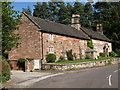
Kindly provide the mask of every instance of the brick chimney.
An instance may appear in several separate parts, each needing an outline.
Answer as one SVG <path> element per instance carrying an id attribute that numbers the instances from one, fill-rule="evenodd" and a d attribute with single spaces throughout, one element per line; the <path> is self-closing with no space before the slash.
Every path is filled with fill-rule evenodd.
<path id="1" fill-rule="evenodd" d="M 79 17 L 80 19 L 80 15 L 76 14 L 73 14 L 72 17 L 71 23 L 72 23 L 71 27 L 73 27 L 79 30 L 80 30 L 80 26 L 81 28 Z"/>
<path id="2" fill-rule="evenodd" d="M 97 24 L 97 27 L 96 28 L 98 33 L 102 34 L 103 36 L 103 28 L 102 24 Z"/>

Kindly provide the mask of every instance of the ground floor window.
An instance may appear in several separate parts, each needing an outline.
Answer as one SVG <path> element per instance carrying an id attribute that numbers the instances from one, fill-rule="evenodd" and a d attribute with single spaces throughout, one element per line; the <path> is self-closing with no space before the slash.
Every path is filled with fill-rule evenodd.
<path id="1" fill-rule="evenodd" d="M 48 52 L 50 53 L 54 53 L 54 47 L 49 47 L 48 51 L 49 50 Z"/>

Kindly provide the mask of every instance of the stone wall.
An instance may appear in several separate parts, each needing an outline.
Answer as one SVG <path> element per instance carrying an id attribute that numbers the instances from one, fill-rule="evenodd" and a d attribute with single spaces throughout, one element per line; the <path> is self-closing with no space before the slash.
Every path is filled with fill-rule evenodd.
<path id="1" fill-rule="evenodd" d="M 49 34 L 48 33 L 44 33 L 43 36 L 43 46 L 44 52 L 43 50 L 44 54 L 44 58 L 45 60 L 45 56 L 50 53 L 55 53 L 57 57 L 57 61 L 58 60 L 60 56 L 66 56 L 64 54 L 67 52 L 65 51 L 72 50 L 73 54 L 75 53 L 78 60 L 79 58 L 80 60 L 81 55 L 80 57 L 80 54 L 82 50 L 83 60 L 85 56 L 85 54 L 84 53 L 87 47 L 87 40 L 82 40 L 68 37 L 64 36 L 63 36 L 52 34 L 53 35 L 53 39 L 51 40 L 49 40 Z M 54 48 L 53 52 L 49 52 L 49 47 L 53 47 Z"/>
<path id="2" fill-rule="evenodd" d="M 42 58 L 42 42 L 41 35 L 43 38 L 43 59 L 44 57 L 43 63 L 45 63 L 45 58 L 48 53 L 50 53 L 49 51 L 49 47 L 53 46 L 54 48 L 54 52 L 52 53 L 55 53 L 57 57 L 57 61 L 61 55 L 65 54 L 68 50 L 72 49 L 74 55 L 75 52 L 77 59 L 83 58 L 82 59 L 86 58 L 85 57 L 85 51 L 87 47 L 87 40 L 84 40 L 72 38 L 64 36 L 59 35 L 55 35 L 54 33 L 53 38 L 53 40 L 49 40 L 48 37 L 49 37 L 49 33 L 43 33 L 43 34 L 37 30 L 39 30 L 39 28 L 37 26 L 24 15 L 22 15 L 19 26 L 18 24 L 19 29 L 14 32 L 15 34 L 19 34 L 20 40 L 17 42 L 21 43 L 18 45 L 18 48 L 13 48 L 9 53 L 9 58 L 7 59 L 12 60 L 18 60 L 20 58 L 33 58 L 35 60 L 41 60 Z M 14 63 L 13 63 L 14 65 L 16 64 Z M 66 58 L 66 55 L 65 56 Z"/>
<path id="3" fill-rule="evenodd" d="M 31 58 L 39 60 L 41 57 L 41 49 L 40 44 L 41 46 L 40 39 L 40 34 L 42 33 L 38 32 L 38 27 L 35 26 L 34 23 L 33 23 L 24 15 L 22 15 L 20 24 L 18 25 L 19 29 L 14 32 L 15 34 L 19 34 L 20 40 L 18 42 L 20 43 L 18 47 L 19 48 L 13 48 L 9 53 L 9 59 L 12 60 L 16 60 L 20 58 Z"/>
<path id="4" fill-rule="evenodd" d="M 112 44 L 108 42 L 104 41 L 103 41 L 92 39 L 92 40 L 94 47 L 94 48 L 97 52 L 97 56 L 99 56 L 99 53 L 103 53 L 104 51 L 103 50 L 103 46 L 104 48 L 105 44 L 108 44 L 109 45 L 108 52 L 111 52 L 112 50 Z"/>
<path id="5" fill-rule="evenodd" d="M 62 64 L 49 64 L 51 63 L 43 64 L 42 67 L 43 69 L 48 70 L 68 70 L 77 69 L 88 68 L 100 66 L 104 66 L 110 64 L 116 64 L 120 63 L 120 58 L 115 58 L 117 59 L 111 59 L 99 61 L 94 61 L 84 62 L 76 63 Z"/>
<path id="6" fill-rule="evenodd" d="M 20 58 L 32 58 L 38 60 L 42 59 L 42 47 L 41 43 L 42 45 L 41 36 L 41 32 L 38 32 L 38 30 L 39 30 L 37 26 L 24 15 L 22 15 L 21 20 L 21 22 L 19 26 L 18 24 L 19 29 L 14 32 L 15 34 L 19 34 L 20 40 L 18 42 L 20 43 L 18 47 L 19 48 L 13 48 L 9 53 L 9 58 L 7 59 L 12 60 L 16 60 Z M 71 49 L 72 49 L 73 53 L 77 53 L 76 54 L 77 59 L 80 59 L 80 57 L 84 59 L 85 55 L 86 54 L 84 54 L 87 47 L 87 40 L 84 40 L 72 38 L 64 36 L 59 35 L 55 35 L 54 33 L 53 38 L 53 40 L 49 40 L 48 37 L 49 37 L 49 33 L 44 33 L 42 34 L 43 40 L 43 53 L 44 59 L 45 61 L 45 57 L 49 52 L 50 54 L 49 49 L 50 46 L 54 47 L 54 52 L 57 56 L 57 58 L 58 60 L 60 56 L 67 51 Z"/>

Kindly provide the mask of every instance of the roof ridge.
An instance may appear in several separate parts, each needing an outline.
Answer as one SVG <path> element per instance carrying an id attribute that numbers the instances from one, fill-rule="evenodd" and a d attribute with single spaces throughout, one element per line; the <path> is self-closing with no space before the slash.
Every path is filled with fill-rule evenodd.
<path id="1" fill-rule="evenodd" d="M 101 34 L 91 29 L 86 28 L 82 27 L 82 31 L 88 35 L 90 38 L 91 36 L 91 40 L 92 38 L 95 39 L 105 41 L 111 42 L 109 41 L 112 41 L 103 34 Z M 89 33 L 89 31 L 90 31 L 90 32 Z"/>
<path id="2" fill-rule="evenodd" d="M 39 17 L 31 16 L 32 17 L 40 19 L 51 23 L 54 23 L 62 25 L 66 27 L 69 27 L 74 29 L 78 31 L 76 28 L 69 26 L 68 26 L 64 24 L 52 21 L 40 18 Z M 31 15 L 26 15 L 29 16 Z"/>
<path id="3" fill-rule="evenodd" d="M 42 28 L 29 16 L 31 15 L 26 14 L 26 12 L 22 12 L 25 16 L 31 20 L 40 30 Z"/>

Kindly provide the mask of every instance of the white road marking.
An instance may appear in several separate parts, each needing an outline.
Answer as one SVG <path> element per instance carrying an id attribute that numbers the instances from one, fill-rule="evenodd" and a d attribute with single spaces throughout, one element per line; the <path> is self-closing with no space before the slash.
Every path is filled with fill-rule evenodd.
<path id="1" fill-rule="evenodd" d="M 113 72 L 117 72 L 120 71 L 120 69 L 116 70 Z"/>
<path id="2" fill-rule="evenodd" d="M 115 72 L 119 71 L 117 70 L 113 71 Z"/>
<path id="3" fill-rule="evenodd" d="M 24 87 L 25 86 L 29 86 L 35 83 L 40 81 L 41 80 L 47 79 L 47 78 L 60 75 L 65 74 L 63 73 L 57 73 L 59 74 L 54 74 L 42 77 L 33 79 L 31 80 L 29 80 L 25 82 L 18 84 L 16 85 L 22 85 Z"/>
<path id="4" fill-rule="evenodd" d="M 111 79 L 112 75 L 110 75 L 109 78 L 109 86 L 113 85 L 111 83 Z"/>

